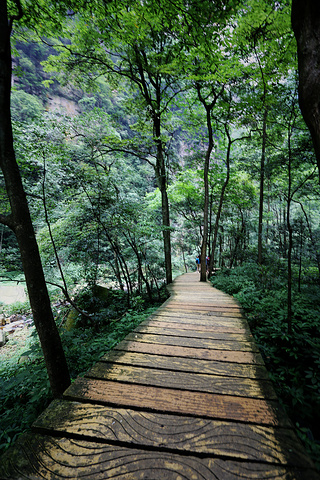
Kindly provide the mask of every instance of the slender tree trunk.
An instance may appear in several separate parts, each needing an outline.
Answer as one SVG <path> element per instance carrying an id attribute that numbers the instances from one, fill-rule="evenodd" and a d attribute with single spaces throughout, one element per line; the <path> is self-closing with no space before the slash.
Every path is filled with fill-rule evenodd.
<path id="1" fill-rule="evenodd" d="M 300 222 L 300 239 L 299 258 L 299 265 L 298 284 L 298 292 L 301 293 L 301 286 L 302 268 L 302 259 L 303 241 L 303 222 L 301 217 Z"/>
<path id="2" fill-rule="evenodd" d="M 206 272 L 207 268 L 206 261 L 207 251 L 208 235 L 209 213 L 209 181 L 208 177 L 211 154 L 214 146 L 211 113 L 218 99 L 222 94 L 224 90 L 223 84 L 218 94 L 213 87 L 211 93 L 213 100 L 209 103 L 207 103 L 207 98 L 202 96 L 202 91 L 201 93 L 202 85 L 196 82 L 195 87 L 197 91 L 199 101 L 201 102 L 206 112 L 206 121 L 208 133 L 208 145 L 205 157 L 204 168 L 204 201 L 203 224 L 203 234 L 201 248 L 201 264 L 200 281 L 205 282 L 207 278 Z"/>
<path id="3" fill-rule="evenodd" d="M 288 276 L 287 307 L 287 312 L 288 332 L 292 334 L 292 258 L 293 240 L 291 220 L 290 216 L 291 200 L 291 188 L 292 184 L 291 175 L 292 162 L 291 153 L 291 137 L 289 133 L 288 146 L 289 146 L 288 177 L 288 189 L 287 212 L 287 217 L 288 239 L 288 256 L 287 260 L 288 270 Z"/>
<path id="4" fill-rule="evenodd" d="M 184 267 L 186 274 L 188 271 L 187 265 L 186 263 L 184 249 L 182 244 L 181 247 L 181 248 L 183 260 Z"/>
<path id="5" fill-rule="evenodd" d="M 209 207 L 209 173 L 210 159 L 214 144 L 213 143 L 213 133 L 211 119 L 211 108 L 206 106 L 207 123 L 208 133 L 208 145 L 205 157 L 204 168 L 204 197 L 203 220 L 203 235 L 201 249 L 201 261 L 200 282 L 206 282 L 207 278 L 206 271 L 207 243 L 208 241 Z"/>
<path id="6" fill-rule="evenodd" d="M 38 248 L 27 202 L 15 156 L 12 133 L 10 109 L 11 67 L 11 59 L 10 36 L 11 25 L 8 21 L 5 1 L 0 1 L 0 166 L 3 173 L 11 210 L 10 216 L 0 216 L 0 221 L 11 228 L 15 233 L 18 243 L 31 307 L 34 321 L 39 336 L 51 387 L 54 396 L 59 398 L 70 383 L 70 379 L 67 365 L 57 327 L 54 321 Z"/>
<path id="7" fill-rule="evenodd" d="M 230 157 L 232 141 L 227 129 L 225 127 L 228 138 L 228 143 L 226 161 L 227 173 L 221 190 L 219 204 L 214 227 L 213 238 L 210 255 L 209 270 L 209 278 L 210 278 L 214 267 L 215 257 L 215 253 L 217 242 L 219 227 L 222 209 L 225 193 L 227 187 L 229 182 L 230 176 Z"/>
<path id="8" fill-rule="evenodd" d="M 287 223 L 287 221 L 286 210 L 284 206 L 283 211 L 283 254 L 284 258 L 287 258 L 287 227 L 286 229 Z"/>
<path id="9" fill-rule="evenodd" d="M 128 238 L 127 236 L 127 239 L 135 254 L 137 259 L 138 272 L 139 276 L 140 279 L 139 284 L 142 288 L 142 281 L 145 284 L 149 300 L 152 302 L 153 298 L 152 297 L 152 291 L 150 285 L 146 276 L 143 272 L 142 264 L 140 256 L 138 249 L 138 247 L 134 239 L 130 238 L 130 233 Z"/>
<path id="10" fill-rule="evenodd" d="M 263 213 L 264 191 L 265 162 L 266 142 L 267 136 L 266 132 L 267 122 L 267 118 L 268 112 L 265 106 L 263 121 L 262 144 L 261 158 L 260 169 L 260 186 L 259 209 L 258 232 L 258 263 L 262 265 L 263 257 L 263 240 L 262 236 L 263 226 Z"/>
<path id="11" fill-rule="evenodd" d="M 159 117 L 155 114 L 154 124 L 157 153 L 157 159 L 156 170 L 155 168 L 157 182 L 161 193 L 162 211 L 162 224 L 163 232 L 164 254 L 165 260 L 166 282 L 168 284 L 172 283 L 172 272 L 171 249 L 171 241 L 170 218 L 169 204 L 167 192 L 167 179 L 164 154 L 162 142 L 160 137 L 161 133 L 161 122 Z"/>

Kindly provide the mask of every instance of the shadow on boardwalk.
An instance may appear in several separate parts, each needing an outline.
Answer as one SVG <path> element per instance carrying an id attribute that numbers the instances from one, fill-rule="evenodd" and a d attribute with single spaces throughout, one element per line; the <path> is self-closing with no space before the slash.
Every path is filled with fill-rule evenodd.
<path id="1" fill-rule="evenodd" d="M 106 355 L 82 378 L 78 378 L 66 391 L 62 399 L 54 401 L 34 424 L 32 433 L 24 435 L 13 449 L 0 460 L 0 479 L 104 479 L 125 480 L 152 479 L 156 480 L 209 479 L 229 480 L 238 479 L 298 479 L 313 480 L 320 478 L 295 435 L 291 424 L 280 407 L 260 355 L 238 305 L 233 298 L 213 288 L 207 283 L 200 283 L 198 275 L 193 273 L 178 277 L 170 288 L 172 296 L 153 315 Z"/>

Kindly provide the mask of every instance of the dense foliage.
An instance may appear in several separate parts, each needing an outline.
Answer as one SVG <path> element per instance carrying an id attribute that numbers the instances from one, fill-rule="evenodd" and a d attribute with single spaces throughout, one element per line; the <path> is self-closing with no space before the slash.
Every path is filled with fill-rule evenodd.
<path id="1" fill-rule="evenodd" d="M 305 443 L 318 468 L 320 468 L 320 432 L 319 428 L 320 422 L 320 339 L 318 334 L 319 328 L 320 302 L 318 272 L 311 268 L 304 271 L 300 291 L 294 288 L 293 303 L 292 307 L 293 313 L 292 332 L 288 332 L 287 317 L 287 301 L 286 268 L 284 262 L 272 257 L 262 266 L 252 262 L 245 263 L 231 270 L 227 269 L 219 271 L 212 280 L 213 285 L 238 299 L 244 311 L 252 332 L 262 355 L 277 394 L 291 419 L 297 428 L 297 432 Z"/>

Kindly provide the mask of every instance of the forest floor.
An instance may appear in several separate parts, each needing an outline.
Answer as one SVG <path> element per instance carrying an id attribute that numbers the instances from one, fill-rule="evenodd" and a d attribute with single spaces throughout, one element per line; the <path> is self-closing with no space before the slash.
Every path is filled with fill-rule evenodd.
<path id="1" fill-rule="evenodd" d="M 0 356 L 1 362 L 10 359 L 14 355 L 25 347 L 27 338 L 31 335 L 32 329 L 27 324 L 22 328 L 18 328 L 14 331 L 6 334 L 7 338 L 6 344 L 0 348 Z M 12 305 L 18 302 L 25 302 L 27 298 L 24 286 L 20 285 L 0 285 L 0 319 L 3 315 L 1 309 L 1 304 L 6 305 Z"/>
<path id="2" fill-rule="evenodd" d="M 33 327 L 27 326 L 18 329 L 11 333 L 7 333 L 7 341 L 5 345 L 0 348 L 0 361 L 3 362 L 12 358 L 16 354 L 23 349 L 26 345 L 27 340 L 33 331 Z"/>

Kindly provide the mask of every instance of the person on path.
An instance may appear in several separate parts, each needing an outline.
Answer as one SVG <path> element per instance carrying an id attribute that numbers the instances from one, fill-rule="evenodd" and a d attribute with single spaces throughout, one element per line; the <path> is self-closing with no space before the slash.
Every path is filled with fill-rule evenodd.
<path id="1" fill-rule="evenodd" d="M 196 259 L 196 261 L 197 271 L 200 272 L 201 263 L 201 259 L 199 254 Z"/>

